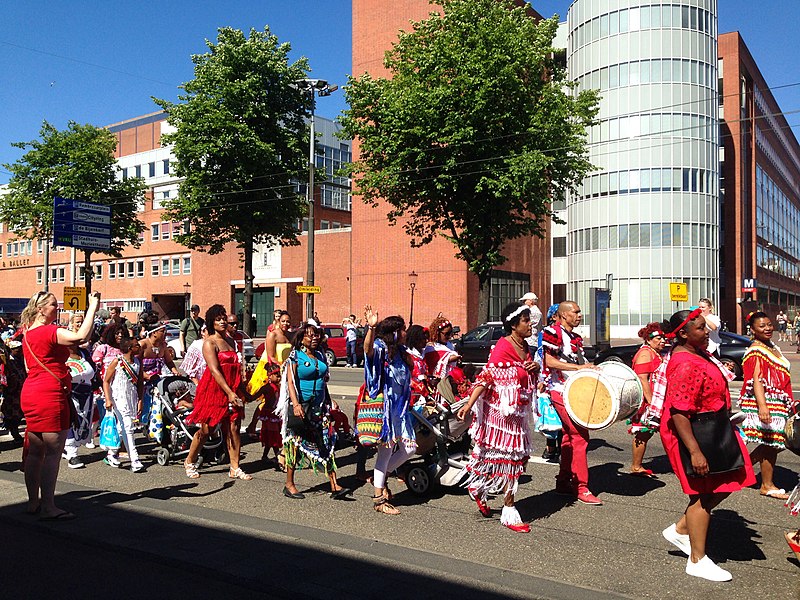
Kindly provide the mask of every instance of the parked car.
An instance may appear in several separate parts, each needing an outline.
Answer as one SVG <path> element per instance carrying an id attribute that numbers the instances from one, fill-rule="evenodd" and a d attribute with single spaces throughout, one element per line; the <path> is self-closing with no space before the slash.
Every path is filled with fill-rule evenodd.
<path id="1" fill-rule="evenodd" d="M 477 364 L 485 364 L 488 360 L 491 349 L 504 334 L 503 326 L 500 321 L 484 323 L 469 331 L 456 340 L 454 344 L 456 350 L 462 358 L 462 361 Z"/>
<path id="2" fill-rule="evenodd" d="M 725 331 L 720 332 L 721 343 L 719 349 L 720 360 L 739 378 L 743 377 L 742 363 L 745 350 L 752 343 L 748 337 Z M 612 360 L 621 361 L 631 367 L 634 355 L 642 344 L 631 344 L 633 345 L 616 346 L 600 352 L 594 360 L 595 364 L 599 364 L 605 361 Z"/>
<path id="3" fill-rule="evenodd" d="M 347 357 L 345 331 L 341 324 L 323 324 L 322 327 L 326 337 L 324 341 L 324 350 L 329 366 L 335 366 L 339 360 L 345 362 Z M 357 327 L 356 354 L 357 364 L 362 366 L 364 356 L 363 343 L 365 335 L 365 329 Z"/>

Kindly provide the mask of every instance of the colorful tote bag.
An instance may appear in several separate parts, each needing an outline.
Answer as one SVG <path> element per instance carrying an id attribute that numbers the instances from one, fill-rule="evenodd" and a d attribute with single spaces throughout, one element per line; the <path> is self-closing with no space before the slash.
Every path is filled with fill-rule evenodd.
<path id="1" fill-rule="evenodd" d="M 384 402 L 384 397 L 383 393 L 379 393 L 376 398 L 372 399 L 365 392 L 365 386 L 362 386 L 356 413 L 356 431 L 359 444 L 366 447 L 376 445 L 380 440 L 380 436 L 383 424 Z"/>

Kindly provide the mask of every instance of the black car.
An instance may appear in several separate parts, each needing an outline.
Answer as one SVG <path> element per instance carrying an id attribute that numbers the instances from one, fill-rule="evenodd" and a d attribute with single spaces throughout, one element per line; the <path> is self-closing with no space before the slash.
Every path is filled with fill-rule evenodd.
<path id="1" fill-rule="evenodd" d="M 721 362 L 734 372 L 737 378 L 741 378 L 743 357 L 746 349 L 752 343 L 748 337 L 725 331 L 720 332 L 721 343 L 718 350 Z M 613 347 L 599 353 L 593 363 L 598 364 L 608 360 L 617 360 L 631 366 L 633 358 L 641 344 L 634 344 L 622 346 Z"/>
<path id="2" fill-rule="evenodd" d="M 471 330 L 459 338 L 455 343 L 455 348 L 461 357 L 463 362 L 482 364 L 486 363 L 492 347 L 496 344 L 499 339 L 505 335 L 501 322 L 488 322 L 477 327 Z"/>

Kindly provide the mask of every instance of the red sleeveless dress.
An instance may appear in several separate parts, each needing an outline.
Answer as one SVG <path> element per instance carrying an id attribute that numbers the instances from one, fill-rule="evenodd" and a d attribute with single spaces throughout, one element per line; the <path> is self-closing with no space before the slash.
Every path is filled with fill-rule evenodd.
<path id="1" fill-rule="evenodd" d="M 229 410 L 229 400 L 226 394 L 215 381 L 210 369 L 206 369 L 202 376 L 197 388 L 193 411 L 187 417 L 187 422 L 197 424 L 206 424 L 212 427 L 227 419 L 234 418 L 242 418 L 244 414 L 244 407 L 233 407 L 233 414 Z M 237 353 L 233 351 L 223 351 L 218 353 L 220 369 L 229 387 L 235 391 L 241 383 L 241 367 Z"/>

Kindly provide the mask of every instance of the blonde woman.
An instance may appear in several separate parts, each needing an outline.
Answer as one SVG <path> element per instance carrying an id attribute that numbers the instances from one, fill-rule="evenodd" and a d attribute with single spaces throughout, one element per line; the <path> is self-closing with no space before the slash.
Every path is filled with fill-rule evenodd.
<path id="1" fill-rule="evenodd" d="M 88 341 L 92 332 L 92 325 L 100 297 L 99 293 L 91 294 L 84 322 L 76 332 L 61 328 L 54 324 L 58 316 L 58 301 L 51 292 L 42 291 L 36 293 L 29 301 L 21 316 L 22 325 L 26 329 L 23 344 L 23 355 L 29 372 L 21 392 L 21 406 L 26 419 L 27 452 L 24 458 L 25 481 L 28 493 L 27 513 L 40 515 L 40 520 L 52 521 L 73 519 L 76 515 L 55 506 L 54 496 L 60 461 L 71 420 L 69 404 L 72 379 L 66 363 L 70 355 L 70 346 Z"/>

